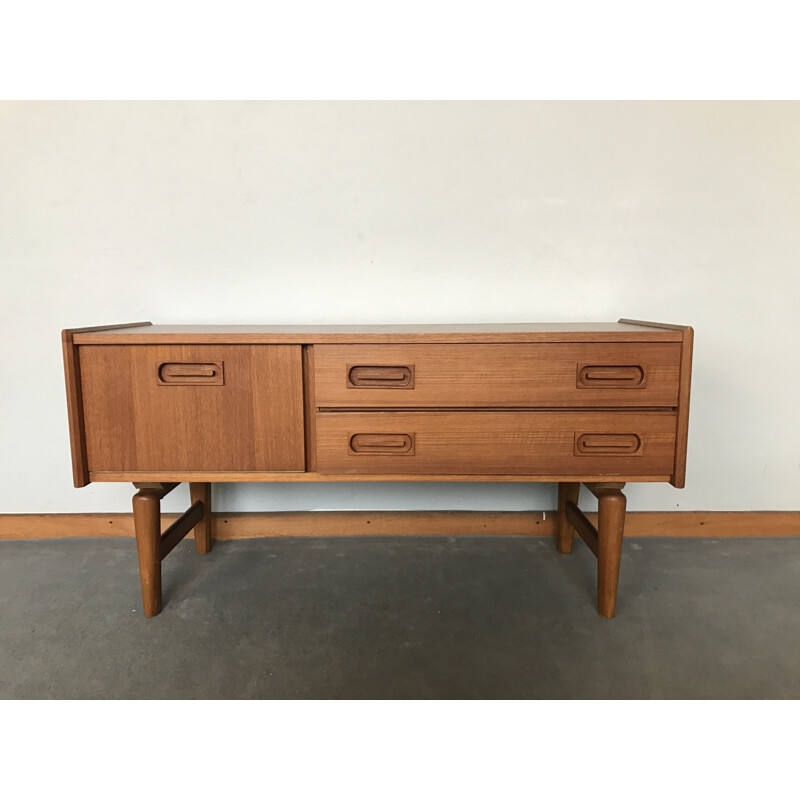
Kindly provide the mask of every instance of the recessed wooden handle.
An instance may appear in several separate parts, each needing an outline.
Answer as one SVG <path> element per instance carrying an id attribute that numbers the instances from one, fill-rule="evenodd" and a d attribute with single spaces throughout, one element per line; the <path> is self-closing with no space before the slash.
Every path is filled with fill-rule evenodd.
<path id="1" fill-rule="evenodd" d="M 397 455 L 414 454 L 414 434 L 372 434 L 362 433 L 351 435 L 350 440 L 350 452 L 357 454 L 382 454 Z"/>
<path id="2" fill-rule="evenodd" d="M 157 384 L 162 386 L 181 385 L 223 385 L 224 377 L 223 362 L 165 362 L 160 364 L 157 369 Z"/>
<path id="3" fill-rule="evenodd" d="M 578 365 L 577 388 L 643 388 L 645 384 L 645 376 L 644 369 L 638 365 Z"/>
<path id="4" fill-rule="evenodd" d="M 377 388 L 414 389 L 414 364 L 411 365 L 347 365 L 347 388 Z"/>
<path id="5" fill-rule="evenodd" d="M 575 455 L 634 455 L 641 452 L 641 438 L 635 434 L 585 433 L 576 435 L 575 444 Z"/>

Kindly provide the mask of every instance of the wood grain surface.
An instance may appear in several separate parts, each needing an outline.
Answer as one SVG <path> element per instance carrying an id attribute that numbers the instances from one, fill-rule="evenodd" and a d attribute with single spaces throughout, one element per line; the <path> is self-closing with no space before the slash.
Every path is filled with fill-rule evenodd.
<path id="1" fill-rule="evenodd" d="M 151 325 L 123 330 L 75 333 L 76 344 L 193 344 L 202 343 L 225 344 L 295 344 L 350 343 L 356 336 L 362 343 L 421 342 L 436 343 L 523 342 L 582 342 L 601 341 L 644 342 L 649 341 L 680 342 L 683 337 L 679 328 L 654 329 L 650 325 L 599 322 L 593 323 L 427 324 L 415 325 L 299 325 L 282 326 L 268 325 Z"/>
<path id="2" fill-rule="evenodd" d="M 671 482 L 676 488 L 683 488 L 685 484 L 686 468 L 688 445 L 688 433 L 694 334 L 693 328 L 687 326 L 683 331 L 684 339 L 682 345 L 680 386 L 676 425 L 676 445 L 674 470 Z"/>
<path id="3" fill-rule="evenodd" d="M 318 472 L 353 475 L 391 473 L 421 474 L 504 473 L 619 476 L 664 474 L 673 468 L 675 437 L 675 415 L 670 412 L 523 412 L 517 411 L 423 412 L 322 412 L 317 414 L 316 456 Z M 640 451 L 633 455 L 575 455 L 575 439 L 586 433 L 599 434 L 635 434 L 641 441 Z M 395 454 L 391 446 L 381 453 L 354 453 L 351 444 L 353 437 L 361 434 L 409 435 L 414 441 L 413 450 Z"/>
<path id="4" fill-rule="evenodd" d="M 107 347 L 81 346 L 79 352 L 89 471 L 196 470 L 301 470 L 305 469 L 301 348 L 297 346 L 218 346 L 214 345 L 180 346 L 170 345 L 130 347 L 115 345 Z M 158 378 L 160 364 L 221 362 L 224 366 L 224 384 L 198 385 L 160 385 Z"/>
<path id="5" fill-rule="evenodd" d="M 592 474 L 563 474 L 553 473 L 523 474 L 494 473 L 488 474 L 443 474 L 439 475 L 399 473 L 361 474 L 345 474 L 291 471 L 287 472 L 239 472 L 235 471 L 221 472 L 163 471 L 149 472 L 141 471 L 117 472 L 113 471 L 90 472 L 91 482 L 129 482 L 133 483 L 145 481 L 201 482 L 222 483 L 308 483 L 331 482 L 528 482 L 537 483 L 580 482 L 584 483 L 605 480 L 607 476 Z M 669 482 L 670 474 L 634 475 L 615 475 L 613 479 L 625 482 Z"/>
<path id="6" fill-rule="evenodd" d="M 73 485 L 77 488 L 87 485 L 90 480 L 86 449 L 85 426 L 79 356 L 79 349 L 74 341 L 75 335 L 88 332 L 102 332 L 113 329 L 136 328 L 140 330 L 152 324 L 147 321 L 106 326 L 97 326 L 63 330 L 61 335 L 65 377 L 69 431 L 73 473 Z"/>
<path id="7" fill-rule="evenodd" d="M 362 345 L 318 345 L 314 347 L 315 401 L 316 407 L 447 407 L 673 407 L 677 405 L 682 347 L 675 343 L 586 343 L 582 344 Z M 352 387 L 347 378 L 354 365 L 413 369 L 414 380 L 411 388 Z M 587 385 L 579 380 L 580 371 L 588 365 L 596 367 L 640 367 L 642 382 L 620 387 L 624 381 L 598 379 Z"/>

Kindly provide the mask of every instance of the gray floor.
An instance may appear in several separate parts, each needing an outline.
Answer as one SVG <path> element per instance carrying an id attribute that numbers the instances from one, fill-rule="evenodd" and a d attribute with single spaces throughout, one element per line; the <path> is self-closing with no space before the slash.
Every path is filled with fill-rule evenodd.
<path id="1" fill-rule="evenodd" d="M 579 541 L 572 556 L 558 556 L 551 540 L 492 536 L 249 540 L 216 544 L 210 556 L 195 555 L 192 542 L 181 543 L 164 564 L 165 609 L 150 621 L 141 613 L 135 544 L 129 539 L 0 542 L 0 698 L 800 698 L 800 539 L 630 539 L 625 542 L 617 619 L 599 619 L 594 608 L 594 558 Z"/>

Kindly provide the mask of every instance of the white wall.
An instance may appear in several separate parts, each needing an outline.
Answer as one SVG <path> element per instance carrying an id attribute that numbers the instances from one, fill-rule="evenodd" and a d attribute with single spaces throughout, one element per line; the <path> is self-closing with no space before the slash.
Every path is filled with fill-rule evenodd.
<path id="1" fill-rule="evenodd" d="M 128 511 L 131 487 L 104 484 L 72 489 L 59 331 L 66 327 L 130 321 L 293 323 L 603 321 L 625 316 L 694 325 L 696 333 L 687 487 L 631 485 L 629 509 L 800 509 L 800 307 L 800 103 L 237 103 L 69 103 L 0 103 L 0 322 L 3 347 L 0 400 L 0 512 Z M 405 484 L 288 485 L 222 486 L 215 490 L 219 510 L 346 508 L 553 508 L 553 486 Z M 168 498 L 171 510 L 185 503 L 183 495 Z"/>

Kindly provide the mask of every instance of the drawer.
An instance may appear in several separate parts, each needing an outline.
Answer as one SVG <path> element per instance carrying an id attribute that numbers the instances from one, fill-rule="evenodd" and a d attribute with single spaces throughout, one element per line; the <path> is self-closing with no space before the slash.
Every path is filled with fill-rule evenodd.
<path id="1" fill-rule="evenodd" d="M 391 412 L 320 412 L 316 414 L 316 447 L 317 471 L 325 474 L 423 474 L 628 475 L 668 475 L 672 473 L 675 443 L 676 415 L 670 412 L 585 412 L 465 411 Z"/>
<path id="2" fill-rule="evenodd" d="M 319 408 L 488 407 L 673 407 L 677 405 L 681 348 L 680 343 L 610 343 L 546 344 L 523 344 L 319 345 L 314 346 L 314 404 Z"/>
<path id="3" fill-rule="evenodd" d="M 301 471 L 305 469 L 302 362 L 301 347 L 292 345 L 82 345 L 78 356 L 82 389 L 88 467 L 90 471 Z"/>

